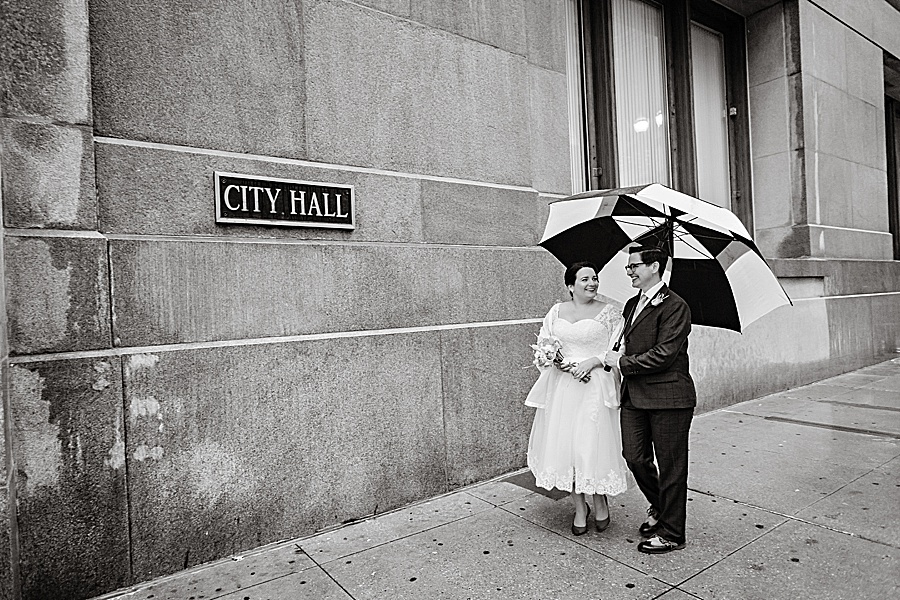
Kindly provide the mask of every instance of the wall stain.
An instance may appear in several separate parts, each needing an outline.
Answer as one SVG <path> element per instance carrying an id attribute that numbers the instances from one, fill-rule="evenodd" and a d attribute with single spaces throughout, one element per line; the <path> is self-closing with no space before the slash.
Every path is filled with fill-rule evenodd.
<path id="1" fill-rule="evenodd" d="M 21 408 L 15 415 L 15 445 L 18 446 L 17 459 L 19 466 L 21 483 L 28 494 L 33 494 L 39 486 L 58 488 L 62 466 L 59 424 L 51 421 L 51 403 L 43 397 L 45 385 L 45 380 L 38 372 L 11 364 L 9 368 L 11 395 L 15 397 Z"/>
<path id="2" fill-rule="evenodd" d="M 93 383 L 92 388 L 97 391 L 102 391 L 111 385 L 111 382 L 106 378 L 106 374 L 110 371 L 110 364 L 107 362 L 100 361 L 102 362 L 95 363 L 93 367 L 96 372 L 101 376 Z"/>
<path id="3" fill-rule="evenodd" d="M 155 446 L 151 448 L 144 444 L 140 444 L 134 451 L 132 455 L 135 460 L 142 462 L 147 459 L 150 458 L 157 460 L 161 460 L 164 454 L 164 449 L 160 446 Z"/>
<path id="4" fill-rule="evenodd" d="M 130 406 L 130 419 L 133 426 L 139 417 L 158 417 L 161 421 L 160 405 L 154 396 L 147 396 L 133 395 Z"/>
<path id="5" fill-rule="evenodd" d="M 120 437 L 120 433 L 117 428 L 116 434 L 117 438 L 114 444 L 109 451 L 109 458 L 104 459 L 104 464 L 114 470 L 122 468 L 125 464 L 125 446 L 124 442 Z"/>
<path id="6" fill-rule="evenodd" d="M 159 356 L 151 354 L 135 354 L 130 356 L 126 359 L 125 366 L 126 377 L 129 378 L 142 370 L 155 367 L 159 360 Z"/>

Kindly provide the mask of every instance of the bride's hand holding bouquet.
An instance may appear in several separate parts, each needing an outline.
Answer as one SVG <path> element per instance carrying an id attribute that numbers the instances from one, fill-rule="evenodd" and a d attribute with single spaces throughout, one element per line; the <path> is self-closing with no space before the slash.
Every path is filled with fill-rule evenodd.
<path id="1" fill-rule="evenodd" d="M 534 352 L 533 365 L 540 369 L 552 366 L 569 373 L 578 380 L 585 383 L 590 380 L 590 373 L 585 373 L 580 377 L 575 374 L 574 370 L 578 363 L 566 360 L 561 351 L 561 345 L 558 339 L 554 336 L 537 337 L 537 343 L 530 346 Z"/>

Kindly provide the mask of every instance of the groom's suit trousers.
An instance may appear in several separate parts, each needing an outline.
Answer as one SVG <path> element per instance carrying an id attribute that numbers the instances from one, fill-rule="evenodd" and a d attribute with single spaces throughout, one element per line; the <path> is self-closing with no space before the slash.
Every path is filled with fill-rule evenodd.
<path id="1" fill-rule="evenodd" d="M 659 513 L 660 529 L 658 533 L 665 538 L 682 544 L 685 540 L 688 464 L 688 439 L 694 408 L 649 410 L 636 408 L 624 397 L 620 415 L 623 434 L 623 455 L 640 489 L 649 502 Z M 654 462 L 654 453 L 659 467 Z"/>

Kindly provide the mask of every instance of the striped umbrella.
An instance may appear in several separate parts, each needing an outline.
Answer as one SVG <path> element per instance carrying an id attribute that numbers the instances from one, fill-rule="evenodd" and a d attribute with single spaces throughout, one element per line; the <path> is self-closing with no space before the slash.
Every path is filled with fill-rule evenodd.
<path id="1" fill-rule="evenodd" d="M 739 219 L 729 210 L 676 191 L 658 183 L 634 187 L 583 192 L 551 203 L 548 221 L 539 244 L 567 266 L 579 261 L 590 261 L 602 267 L 600 276 L 603 293 L 621 302 L 636 293 L 625 274 L 628 247 L 639 244 L 660 247 L 671 257 L 662 277 L 668 286 L 689 304 L 694 324 L 728 329 L 740 332 L 751 323 L 779 306 L 792 303 Z"/>

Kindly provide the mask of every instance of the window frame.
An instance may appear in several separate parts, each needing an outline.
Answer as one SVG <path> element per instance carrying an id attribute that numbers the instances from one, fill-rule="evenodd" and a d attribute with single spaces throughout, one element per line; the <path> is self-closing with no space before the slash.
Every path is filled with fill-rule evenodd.
<path id="1" fill-rule="evenodd" d="M 887 162 L 888 220 L 889 230 L 892 236 L 893 260 L 900 260 L 900 101 L 890 96 L 885 96 L 886 138 Z"/>
<path id="2" fill-rule="evenodd" d="M 893 260 L 900 260 L 900 60 L 884 51 L 885 111 L 886 156 L 888 215 L 888 228 L 892 238 Z"/>
<path id="3" fill-rule="evenodd" d="M 691 21 L 696 22 L 723 35 L 725 53 L 726 97 L 728 108 L 729 178 L 732 192 L 731 209 L 752 232 L 752 187 L 750 163 L 749 105 L 745 22 L 743 17 L 710 0 L 641 0 L 662 8 L 665 35 L 667 88 L 670 105 L 668 119 L 672 184 L 675 189 L 696 196 L 698 188 L 694 122 L 690 37 Z M 589 189 L 616 188 L 618 183 L 617 162 L 617 142 L 615 128 L 615 84 L 612 66 L 612 19 L 610 3 L 603 0 L 585 1 L 583 7 L 583 31 L 587 165 Z"/>

